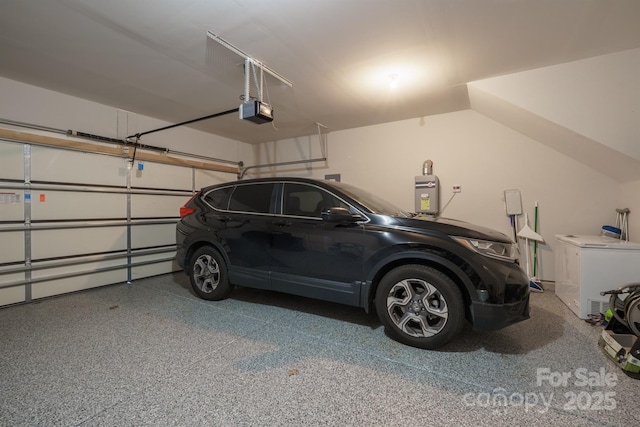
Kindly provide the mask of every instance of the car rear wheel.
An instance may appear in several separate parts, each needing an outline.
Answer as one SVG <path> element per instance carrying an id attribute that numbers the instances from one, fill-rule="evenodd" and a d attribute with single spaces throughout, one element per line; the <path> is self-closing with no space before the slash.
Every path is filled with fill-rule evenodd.
<path id="1" fill-rule="evenodd" d="M 234 287 L 229 284 L 226 265 L 220 253 L 211 247 L 205 246 L 197 250 L 191 258 L 190 271 L 190 280 L 195 293 L 201 298 L 208 300 L 220 300 L 228 297 Z"/>
<path id="2" fill-rule="evenodd" d="M 464 323 L 464 303 L 460 290 L 452 280 L 440 271 L 423 265 L 407 265 L 395 268 L 385 275 L 380 282 L 375 299 L 376 309 L 388 335 L 401 343 L 420 348 L 433 349 L 440 347 L 458 335 Z"/>

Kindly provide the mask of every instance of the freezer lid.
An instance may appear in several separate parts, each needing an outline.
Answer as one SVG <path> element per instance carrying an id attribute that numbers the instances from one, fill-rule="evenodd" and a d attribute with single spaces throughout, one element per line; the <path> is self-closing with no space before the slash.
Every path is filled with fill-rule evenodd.
<path id="1" fill-rule="evenodd" d="M 632 242 L 628 242 L 610 237 L 598 235 L 578 235 L 566 234 L 564 235 L 555 235 L 556 239 L 579 247 L 592 248 L 608 248 L 617 249 L 636 250 L 640 250 L 640 243 Z"/>

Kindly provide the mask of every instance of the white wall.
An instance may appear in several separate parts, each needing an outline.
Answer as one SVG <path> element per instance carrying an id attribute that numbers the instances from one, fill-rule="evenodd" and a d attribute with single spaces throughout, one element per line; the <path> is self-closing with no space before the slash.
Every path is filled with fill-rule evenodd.
<path id="1" fill-rule="evenodd" d="M 629 230 L 630 240 L 638 242 L 640 239 L 640 180 L 630 183 L 624 184 L 622 187 L 622 193 L 620 207 L 626 207 L 630 209 L 628 220 L 629 220 Z"/>
<path id="2" fill-rule="evenodd" d="M 640 135 L 640 48 L 615 53 L 473 82 L 470 86 L 476 87 L 552 122 L 562 126 L 632 158 L 640 160 L 640 145 L 637 140 Z"/>
<path id="3" fill-rule="evenodd" d="M 256 170 L 262 174 L 297 175 L 323 178 L 325 174 L 340 173 L 343 181 L 378 193 L 406 210 L 414 211 L 414 176 L 422 174 L 422 163 L 429 158 L 434 162 L 434 172 L 440 178 L 442 206 L 451 198 L 453 184 L 462 185 L 462 193 L 455 196 L 443 215 L 484 225 L 512 235 L 503 200 L 505 189 L 520 189 L 522 196 L 523 208 L 533 221 L 534 203 L 539 201 L 540 231 L 548 244 L 541 246 L 540 278 L 554 280 L 553 246 L 555 234 L 598 234 L 602 225 L 615 221 L 615 210 L 622 198 L 622 190 L 619 183 L 532 139 L 471 110 L 329 133 L 327 137 L 328 162 L 314 163 L 312 169 L 304 165 L 271 170 Z M 321 157 L 320 144 L 317 136 L 263 144 L 255 148 L 257 163 L 267 163 Z"/>

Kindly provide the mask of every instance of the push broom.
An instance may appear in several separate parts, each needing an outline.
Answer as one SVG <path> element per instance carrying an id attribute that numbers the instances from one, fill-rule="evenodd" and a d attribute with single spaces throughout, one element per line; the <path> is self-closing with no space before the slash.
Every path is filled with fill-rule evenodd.
<path id="1" fill-rule="evenodd" d="M 526 255 L 525 253 L 526 265 L 526 273 L 529 279 L 530 290 L 537 292 L 543 292 L 543 289 L 541 285 L 535 277 L 535 272 L 532 272 L 532 267 L 530 257 L 529 241 L 533 240 L 534 244 L 534 265 L 533 269 L 535 269 L 535 265 L 537 261 L 537 255 L 535 252 L 537 249 L 537 242 L 544 242 L 543 237 L 531 228 L 528 223 L 528 214 L 525 212 L 525 223 L 516 236 L 523 238 L 525 241 L 525 247 Z M 536 203 L 536 223 L 537 221 L 537 201 Z M 534 227 L 538 228 L 535 224 Z"/>

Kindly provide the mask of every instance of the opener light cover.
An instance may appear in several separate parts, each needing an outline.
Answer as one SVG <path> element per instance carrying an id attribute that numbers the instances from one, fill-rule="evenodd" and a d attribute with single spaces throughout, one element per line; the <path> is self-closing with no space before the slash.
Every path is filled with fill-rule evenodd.
<path id="1" fill-rule="evenodd" d="M 253 122 L 259 124 L 267 123 L 273 121 L 273 109 L 270 105 L 263 102 L 254 100 L 241 104 L 239 111 L 240 119 L 252 121 Z"/>

